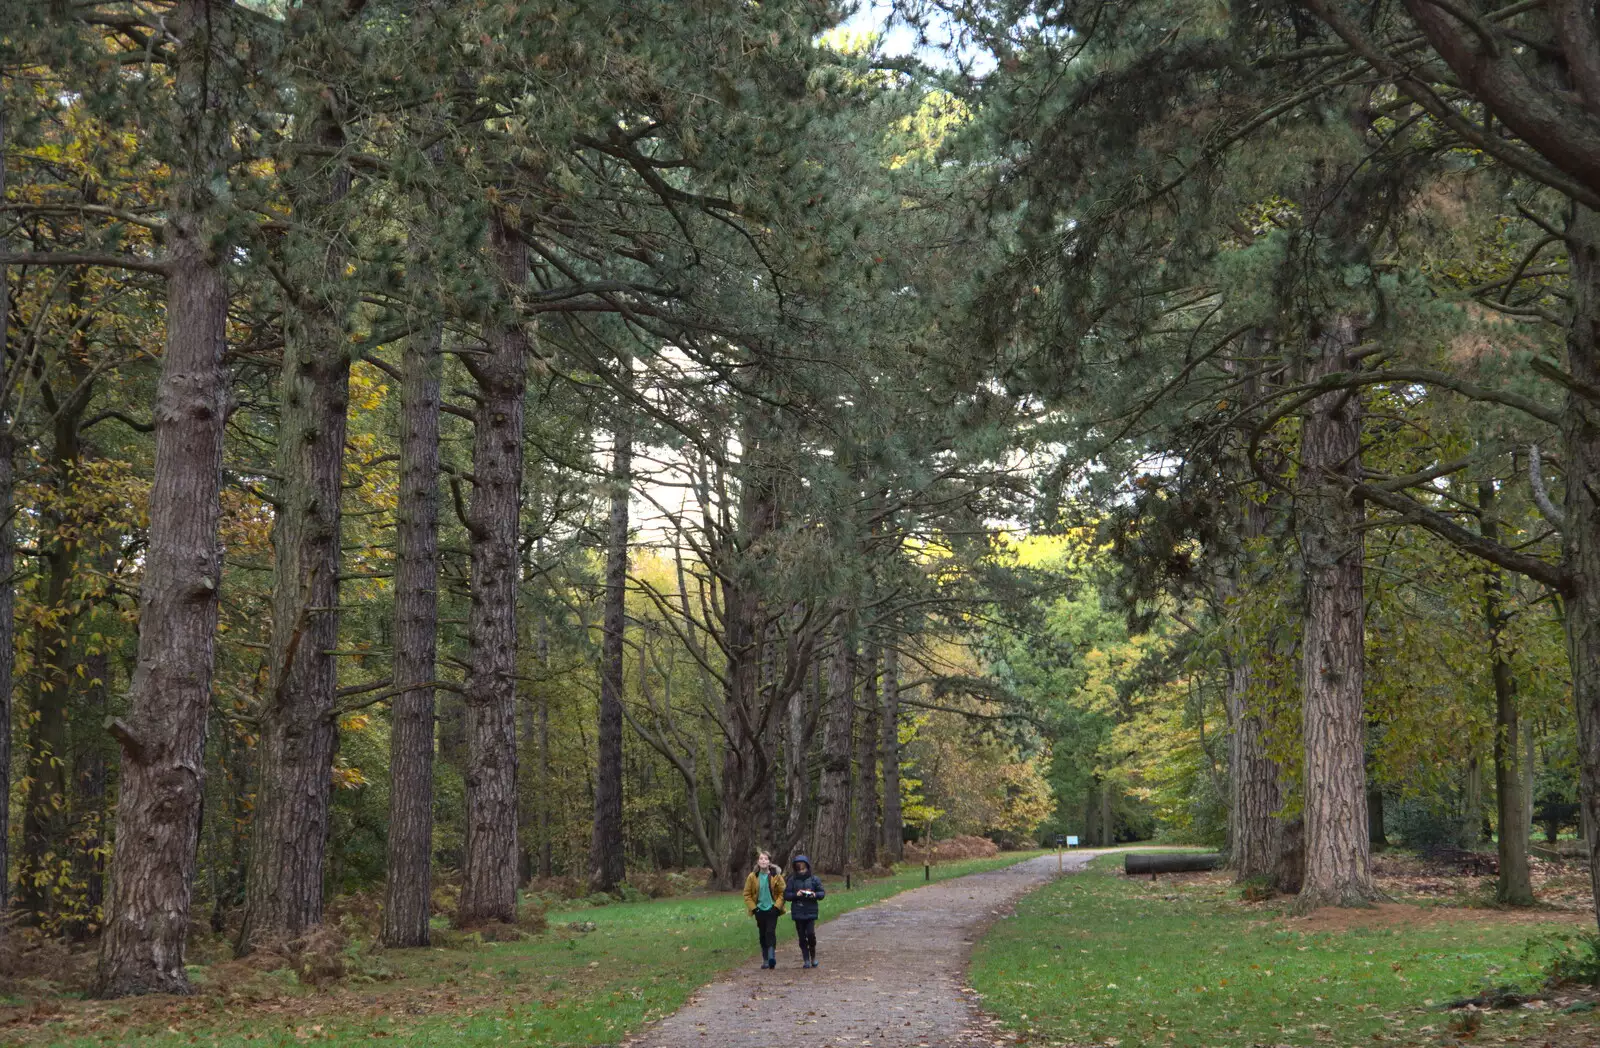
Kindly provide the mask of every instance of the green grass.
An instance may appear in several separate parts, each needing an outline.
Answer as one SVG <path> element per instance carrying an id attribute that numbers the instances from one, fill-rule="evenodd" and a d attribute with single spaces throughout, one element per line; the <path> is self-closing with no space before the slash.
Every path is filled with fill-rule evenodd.
<path id="1" fill-rule="evenodd" d="M 1217 883 L 1134 880 L 1113 876 L 1121 855 L 1098 858 L 1085 873 L 1054 882 L 1020 901 L 1014 916 L 998 923 L 976 950 L 969 983 L 984 996 L 984 1006 L 1035 1044 L 1205 1046 L 1225 1045 L 1438 1044 L 1453 1018 L 1436 1006 L 1475 993 L 1488 985 L 1537 986 L 1539 974 L 1524 950 L 1529 937 L 1549 928 L 1496 921 L 1496 915 L 1462 914 L 1458 921 L 1436 911 L 1429 921 L 1315 932 L 1268 905 L 1247 906 L 1239 901 L 1237 889 Z M 1509 1012 L 1488 1017 L 1478 1039 L 1541 1030 L 1553 1017 L 1547 1012 Z"/>
<path id="2" fill-rule="evenodd" d="M 157 1048 L 180 1045 L 247 1047 L 302 1045 L 310 1041 L 343 1045 L 381 1040 L 424 1048 L 484 1045 L 577 1046 L 611 1044 L 649 1020 L 676 1011 L 695 989 L 758 953 L 755 931 L 737 894 L 718 894 L 638 903 L 550 911 L 550 931 L 534 940 L 461 949 L 361 952 L 352 965 L 357 972 L 378 973 L 383 982 L 352 982 L 327 992 L 304 989 L 272 976 L 255 977 L 247 993 L 228 989 L 225 969 L 196 973 L 210 987 L 194 998 L 105 1004 L 71 1003 L 56 1018 L 0 1027 L 0 1044 L 81 1046 L 111 1044 Z M 825 920 L 923 884 L 921 866 L 843 889 L 842 879 L 828 879 Z M 952 862 L 932 867 L 935 881 L 1012 864 L 1037 853 L 1013 853 L 994 859 Z M 796 965 L 792 921 L 780 921 L 780 965 Z M 577 932 L 566 926 L 594 922 L 595 931 Z M 273 985 L 270 993 L 260 991 L 263 978 Z"/>

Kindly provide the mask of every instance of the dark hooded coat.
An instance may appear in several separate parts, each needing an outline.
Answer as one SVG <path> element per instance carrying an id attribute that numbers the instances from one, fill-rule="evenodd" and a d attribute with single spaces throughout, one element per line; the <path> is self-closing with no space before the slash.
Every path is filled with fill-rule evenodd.
<path id="1" fill-rule="evenodd" d="M 795 921 L 817 919 L 819 911 L 818 903 L 826 894 L 822 883 L 811 871 L 809 859 L 804 855 L 794 857 L 792 865 L 793 874 L 786 882 L 783 894 L 786 901 L 790 902 L 790 914 Z M 808 891 L 814 896 L 802 897 L 799 893 Z"/>

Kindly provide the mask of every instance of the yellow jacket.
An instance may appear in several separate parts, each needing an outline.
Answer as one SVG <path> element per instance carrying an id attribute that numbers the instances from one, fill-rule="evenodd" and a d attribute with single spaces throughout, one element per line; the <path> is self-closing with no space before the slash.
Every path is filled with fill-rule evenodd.
<path id="1" fill-rule="evenodd" d="M 777 913 L 782 914 L 785 908 L 783 895 L 786 883 L 783 874 L 774 867 L 770 877 L 769 889 L 773 897 L 774 907 Z M 747 876 L 744 889 L 744 900 L 749 914 L 754 916 L 759 902 L 759 883 L 758 874 L 753 871 Z"/>

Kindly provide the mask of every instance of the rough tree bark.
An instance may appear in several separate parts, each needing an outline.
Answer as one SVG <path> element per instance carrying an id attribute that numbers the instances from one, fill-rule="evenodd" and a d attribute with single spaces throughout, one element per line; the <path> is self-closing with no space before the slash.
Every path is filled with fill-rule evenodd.
<path id="1" fill-rule="evenodd" d="M 520 319 L 511 314 L 510 300 L 528 277 L 528 248 L 498 212 L 491 229 L 492 250 L 504 288 L 506 314 L 490 330 L 488 356 L 465 359 L 480 389 L 475 420 L 473 500 L 466 520 L 471 540 L 470 666 L 466 685 L 467 819 L 462 891 L 456 921 L 461 927 L 494 920 L 510 922 L 515 919 L 517 876 L 517 831 L 515 685 L 517 636 L 515 615 L 524 427 L 524 397 L 529 340 Z"/>
<path id="2" fill-rule="evenodd" d="M 899 719 L 900 689 L 897 648 L 891 644 L 885 647 L 883 657 L 883 704 L 880 751 L 883 773 L 883 804 L 882 849 L 884 861 L 890 863 L 900 862 L 904 856 L 904 833 L 900 791 L 898 723 Z"/>
<path id="3" fill-rule="evenodd" d="M 619 403 L 614 428 L 613 467 L 606 557 L 599 703 L 597 714 L 597 774 L 588 880 L 592 891 L 612 892 L 626 875 L 623 834 L 623 700 L 632 436 L 625 419 L 628 405 Z M 631 367 L 631 360 L 624 358 L 623 367 Z"/>
<path id="4" fill-rule="evenodd" d="M 1234 838 L 1232 842 L 1231 857 L 1236 879 L 1241 881 L 1272 876 L 1282 847 L 1280 821 L 1277 814 L 1282 805 L 1279 766 L 1267 753 L 1265 724 L 1250 699 L 1253 676 L 1253 666 L 1247 653 L 1239 653 L 1229 673 L 1226 698 L 1233 731 L 1230 743 Z"/>
<path id="5" fill-rule="evenodd" d="M 1272 877 L 1283 848 L 1283 825 L 1278 815 L 1283 804 L 1282 769 L 1268 753 L 1267 723 L 1256 689 L 1264 661 L 1274 658 L 1269 645 L 1238 636 L 1232 647 L 1224 701 L 1230 732 L 1229 745 L 1230 779 L 1229 859 L 1237 881 Z M 1243 575 L 1248 571 L 1273 518 L 1284 516 L 1283 496 L 1269 489 L 1265 503 L 1242 492 L 1232 502 L 1240 544 L 1231 562 L 1219 575 L 1220 596 L 1225 604 L 1238 595 Z M 1270 333 L 1258 328 L 1245 337 L 1244 356 L 1269 361 L 1278 348 Z M 1258 397 L 1264 380 L 1250 376 L 1244 395 Z M 1281 475 L 1283 464 L 1275 459 L 1257 466 Z M 1249 481 L 1249 469 L 1239 466 L 1236 481 L 1241 487 Z"/>
<path id="6" fill-rule="evenodd" d="M 1567 340 L 1567 372 L 1571 379 L 1562 416 L 1565 478 L 1563 552 L 1570 579 L 1564 613 L 1578 729 L 1580 767 L 1580 799 L 1590 826 L 1600 826 L 1600 481 L 1600 374 L 1600 213 L 1577 204 L 1568 233 L 1573 317 Z M 1587 842 L 1594 899 L 1600 900 L 1600 833 L 1593 833 Z"/>
<path id="7" fill-rule="evenodd" d="M 1305 874 L 1297 906 L 1303 909 L 1324 905 L 1362 905 L 1377 896 L 1371 877 L 1365 790 L 1363 507 L 1350 493 L 1351 483 L 1360 479 L 1361 402 L 1357 391 L 1334 391 L 1313 400 L 1302 425 L 1298 516 L 1306 589 L 1301 673 L 1303 700 Z M 1351 370 L 1359 330 L 1354 317 L 1337 315 L 1316 338 L 1308 368 L 1307 381 Z"/>
<path id="8" fill-rule="evenodd" d="M 717 886 L 726 890 L 737 889 L 743 871 L 755 857 L 758 819 L 756 805 L 771 770 L 770 745 L 758 723 L 763 719 L 759 682 L 760 664 L 757 619 L 760 613 L 760 599 L 752 580 L 725 585 L 724 646 L 728 656 L 723 715 L 730 743 L 724 747 L 720 821 L 721 869 L 715 871 Z"/>
<path id="9" fill-rule="evenodd" d="M 778 508 L 770 455 L 771 440 L 763 430 L 763 420 L 748 412 L 740 424 L 742 454 L 736 542 L 722 548 L 723 561 L 716 566 L 723 595 L 722 648 L 726 661 L 721 722 L 728 744 L 723 747 L 719 862 L 713 866 L 716 886 L 730 891 L 740 886 L 758 847 L 756 835 L 765 818 L 760 809 L 766 801 L 774 767 L 773 724 L 810 654 L 786 650 L 783 687 L 763 688 L 761 677 L 767 614 L 762 587 L 765 577 L 766 540 L 777 528 Z"/>
<path id="10" fill-rule="evenodd" d="M 880 824 L 877 776 L 881 712 L 879 706 L 878 684 L 880 660 L 877 646 L 872 644 L 865 655 L 861 686 L 861 717 L 857 732 L 856 758 L 857 782 L 854 792 L 855 806 L 855 827 L 854 838 L 856 866 L 864 871 L 878 866 L 878 853 L 882 829 Z"/>
<path id="11" fill-rule="evenodd" d="M 828 706 L 822 746 L 822 767 L 818 793 L 817 826 L 813 862 L 818 873 L 843 874 L 849 858 L 848 836 L 851 801 L 851 747 L 854 719 L 853 687 L 856 673 L 853 625 L 845 624 L 837 636 L 830 663 L 828 679 Z"/>
<path id="12" fill-rule="evenodd" d="M 305 281 L 285 295 L 284 347 L 279 399 L 274 564 L 268 690 L 261 710 L 260 775 L 252 832 L 244 917 L 236 949 L 243 956 L 271 937 L 296 937 L 321 923 L 333 760 L 337 744 L 336 701 L 342 485 L 351 359 L 346 329 L 345 258 L 333 211 L 351 187 L 348 167 L 330 163 L 321 152 L 343 148 L 344 137 L 337 116 L 321 101 L 303 120 L 305 138 L 286 178 L 286 195 L 304 233 L 289 240 L 290 273 Z"/>
<path id="13" fill-rule="evenodd" d="M 10 396 L 11 355 L 9 341 L 10 292 L 9 268 L 0 263 L 0 792 L 0 796 L 10 798 L 12 745 L 12 689 L 14 666 L 15 623 L 14 610 L 15 533 L 14 522 L 14 442 Z M 10 903 L 9 803 L 0 805 L 0 912 L 8 911 Z M 5 199 L 6 183 L 5 150 L 9 138 L 4 97 L 0 97 L 0 200 Z M 0 256 L 9 252 L 10 244 L 4 228 L 0 228 Z"/>
<path id="14" fill-rule="evenodd" d="M 130 685 L 128 718 L 112 727 L 122 749 L 112 874 L 94 989 L 98 996 L 189 990 L 184 964 L 203 792 L 205 734 L 210 701 L 221 564 L 219 536 L 222 447 L 228 395 L 223 360 L 229 300 L 210 187 L 225 179 L 228 126 L 207 79 L 214 13 L 208 0 L 180 0 L 165 23 L 176 42 L 174 128 L 180 140 L 166 230 L 167 274 L 166 344 L 156 393 L 155 455 L 145 569 L 141 591 L 137 660 Z"/>
<path id="15" fill-rule="evenodd" d="M 441 357 L 442 329 L 436 324 L 407 340 L 402 354 L 399 483 L 396 534 L 393 682 L 395 693 L 391 708 L 391 781 L 382 941 L 393 948 L 429 945 L 435 739 L 435 687 L 438 604 L 438 483 L 440 460 Z"/>
<path id="16" fill-rule="evenodd" d="M 774 853 L 779 849 L 776 843 L 778 829 L 779 777 L 776 773 L 782 746 L 782 722 L 781 715 L 784 705 L 773 700 L 773 736 L 766 746 L 769 754 L 767 772 L 764 776 L 755 808 L 755 838 L 759 849 Z M 764 646 L 765 651 L 760 675 L 761 687 L 766 696 L 771 696 L 777 687 L 775 645 L 769 640 Z M 769 701 L 764 696 L 763 706 Z"/>
<path id="17" fill-rule="evenodd" d="M 1225 696 L 1226 710 L 1231 729 L 1230 744 L 1231 827 L 1230 860 L 1238 881 L 1272 876 L 1282 847 L 1282 827 L 1278 814 L 1284 800 L 1280 789 L 1281 769 L 1268 753 L 1265 721 L 1252 693 L 1256 671 L 1256 659 L 1265 653 L 1240 646 L 1232 655 Z M 1266 508 L 1253 500 L 1243 498 L 1239 509 L 1240 535 L 1247 548 L 1241 556 L 1249 556 L 1248 545 L 1260 539 L 1266 532 Z M 1230 596 L 1239 583 L 1231 572 L 1225 583 Z"/>
<path id="18" fill-rule="evenodd" d="M 813 722 L 809 715 L 808 704 L 814 705 L 813 684 L 795 690 L 788 698 L 783 735 L 784 755 L 786 815 L 783 843 L 773 858 L 785 863 L 804 850 L 803 844 L 809 825 L 810 781 L 808 763 Z"/>

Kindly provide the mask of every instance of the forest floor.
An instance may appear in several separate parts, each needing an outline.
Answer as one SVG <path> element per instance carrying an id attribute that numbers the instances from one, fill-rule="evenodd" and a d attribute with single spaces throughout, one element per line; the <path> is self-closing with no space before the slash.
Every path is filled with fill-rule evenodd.
<path id="1" fill-rule="evenodd" d="M 0 998 L 0 1045 L 277 1046 L 385 1042 L 422 1046 L 522 1045 L 532 1047 L 613 1045 L 633 1034 L 635 1048 L 804 1043 L 807 1048 L 1018 1045 L 1084 1048 L 1511 1045 L 1590 1048 L 1600 1043 L 1600 994 L 1542 989 L 1540 970 L 1556 937 L 1594 929 L 1585 873 L 1573 864 L 1541 863 L 1534 868 L 1540 908 L 1513 912 L 1492 907 L 1492 881 L 1405 857 L 1383 856 L 1376 866 L 1387 901 L 1374 908 L 1288 916 L 1282 899 L 1248 903 L 1222 873 L 1127 879 L 1115 854 L 1052 884 L 1056 858 L 1015 854 L 940 864 L 926 888 L 919 868 L 829 891 L 820 937 L 821 970 L 799 971 L 791 922 L 780 923 L 780 969 L 758 971 L 753 931 L 736 894 L 703 894 L 646 902 L 551 910 L 547 932 L 516 942 L 482 942 L 454 933 L 433 949 L 384 951 L 358 937 L 339 947 L 342 977 L 317 988 L 262 960 L 194 965 L 195 995 L 97 1003 L 62 991 L 60 980 L 10 978 L 11 996 Z M 1490 989 L 1511 988 L 1537 998 L 1509 1008 L 1451 1005 Z"/>
<path id="2" fill-rule="evenodd" d="M 1302 918 L 1288 915 L 1284 899 L 1244 902 L 1239 887 L 1222 873 L 1129 878 L 1120 872 L 1120 856 L 1107 856 L 1082 874 L 1056 882 L 1022 899 L 1012 915 L 997 923 L 975 951 L 969 982 L 1014 1043 L 1035 1046 L 1172 1046 L 1176 1048 L 1384 1045 L 1406 1046 L 1525 1045 L 1534 1048 L 1591 1048 L 1600 1043 L 1600 993 L 1544 989 L 1541 966 L 1564 937 L 1595 930 L 1586 872 L 1576 864 L 1538 863 L 1534 877 L 1543 905 L 1527 911 L 1493 907 L 1493 880 L 1403 857 L 1382 856 L 1375 868 L 1387 901 L 1370 909 L 1320 910 Z M 1485 990 L 1510 990 L 1535 1000 L 1501 994 L 1491 1007 Z"/>
<path id="3" fill-rule="evenodd" d="M 356 937 L 340 951 L 343 977 L 319 987 L 304 985 L 293 969 L 255 960 L 190 966 L 197 989 L 193 995 L 98 1002 L 61 990 L 60 978 L 11 978 L 11 996 L 0 997 L 0 1046 L 130 1045 L 147 1048 L 187 1045 L 263 1048 L 317 1043 L 350 1045 L 377 1040 L 431 1048 L 470 1048 L 477 1045 L 581 1046 L 614 1044 L 650 1021 L 676 1012 L 698 988 L 737 966 L 755 970 L 758 955 L 754 931 L 737 894 L 715 893 L 633 903 L 551 910 L 547 932 L 521 941 L 494 943 L 451 935 L 449 946 L 415 950 L 381 950 Z M 853 891 L 830 878 L 825 913 L 830 919 L 923 885 L 920 864 L 887 877 L 855 882 Z M 943 862 L 931 868 L 934 883 L 1009 866 L 1039 853 L 1012 853 L 993 858 Z M 791 921 L 780 923 L 781 974 L 798 974 Z M 825 944 L 832 933 L 832 920 L 818 930 Z M 80 971 L 90 958 L 77 958 Z"/>

